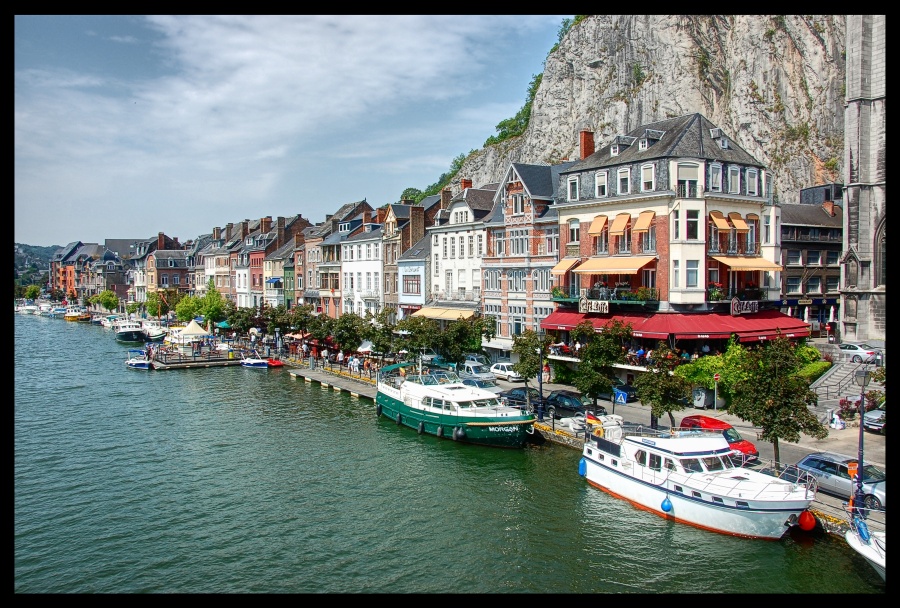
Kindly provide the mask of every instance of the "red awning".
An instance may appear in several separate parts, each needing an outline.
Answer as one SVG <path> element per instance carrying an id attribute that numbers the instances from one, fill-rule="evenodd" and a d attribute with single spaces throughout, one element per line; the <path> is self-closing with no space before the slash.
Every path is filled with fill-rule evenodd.
<path id="1" fill-rule="evenodd" d="M 634 337 L 655 338 L 664 339 L 668 337 L 668 333 L 662 333 L 652 328 L 644 327 L 655 315 L 622 314 L 618 315 L 601 315 L 564 311 L 555 311 L 541 322 L 541 328 L 547 330 L 572 330 L 580 323 L 586 320 L 590 321 L 596 330 L 602 330 L 611 320 L 618 320 L 623 323 L 631 325 Z"/>
<path id="2" fill-rule="evenodd" d="M 584 320 L 589 320 L 598 331 L 613 319 L 631 325 L 634 338 L 666 339 L 673 334 L 676 339 L 728 339 L 735 332 L 743 342 L 774 339 L 780 330 L 782 336 L 790 338 L 808 337 L 810 333 L 810 324 L 774 310 L 769 310 L 750 315 L 733 316 L 725 313 L 675 313 L 600 315 L 563 311 L 555 311 L 541 322 L 541 328 L 548 330 L 571 330 Z"/>

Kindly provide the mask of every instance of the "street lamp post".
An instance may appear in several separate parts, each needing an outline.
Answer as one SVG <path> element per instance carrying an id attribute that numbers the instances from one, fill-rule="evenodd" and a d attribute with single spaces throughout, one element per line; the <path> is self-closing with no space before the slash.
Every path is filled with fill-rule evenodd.
<path id="1" fill-rule="evenodd" d="M 543 421 L 543 343 L 544 333 L 540 331 L 536 333 L 539 343 L 538 351 L 539 359 L 539 367 L 538 378 L 540 401 L 538 405 L 539 420 Z"/>
<path id="2" fill-rule="evenodd" d="M 863 488 L 864 462 L 864 428 L 863 419 L 865 412 L 865 389 L 870 379 L 871 374 L 867 368 L 867 363 L 862 368 L 856 371 L 854 377 L 855 382 L 860 386 L 860 397 L 858 405 L 859 421 L 858 457 L 857 470 L 857 482 L 855 495 L 853 500 L 855 512 L 864 517 L 867 515 L 863 509 L 865 496 Z"/>

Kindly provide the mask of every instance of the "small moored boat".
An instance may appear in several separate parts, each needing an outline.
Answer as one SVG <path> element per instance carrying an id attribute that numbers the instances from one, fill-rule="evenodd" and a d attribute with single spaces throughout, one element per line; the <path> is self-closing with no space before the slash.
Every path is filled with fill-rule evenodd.
<path id="1" fill-rule="evenodd" d="M 865 521 L 857 515 L 852 515 L 849 528 L 845 533 L 845 539 L 849 546 L 866 560 L 885 581 L 886 579 L 886 538 L 885 531 L 870 531 Z"/>
<path id="2" fill-rule="evenodd" d="M 129 369 L 146 370 L 154 369 L 152 362 L 148 357 L 146 351 L 139 349 L 128 349 L 129 358 L 124 362 Z"/>
<path id="3" fill-rule="evenodd" d="M 656 430 L 636 425 L 624 425 L 621 416 L 607 415 L 587 420 L 595 429 L 584 446 L 578 472 L 590 485 L 662 517 L 719 533 L 748 538 L 779 539 L 795 524 L 814 523 L 814 517 L 807 510 L 816 495 L 817 485 L 815 478 L 791 465 L 779 465 L 759 470 L 735 466 L 731 459 L 732 449 L 721 432 L 691 429 Z"/>
<path id="4" fill-rule="evenodd" d="M 413 363 L 401 363 L 384 367 L 379 371 L 377 383 L 376 412 L 417 431 L 462 442 L 499 447 L 522 448 L 534 430 L 535 416 L 519 409 L 502 404 L 496 394 L 480 388 L 465 385 L 455 373 L 443 370 L 417 374 Z"/>
<path id="5" fill-rule="evenodd" d="M 141 323 L 137 321 L 127 320 L 123 319 L 116 324 L 115 329 L 115 339 L 122 342 L 145 342 L 146 338 Z"/>
<path id="6" fill-rule="evenodd" d="M 241 354 L 241 365 L 245 367 L 256 368 L 269 368 L 268 360 L 260 357 L 256 350 L 252 350 L 250 356 L 243 352 Z"/>

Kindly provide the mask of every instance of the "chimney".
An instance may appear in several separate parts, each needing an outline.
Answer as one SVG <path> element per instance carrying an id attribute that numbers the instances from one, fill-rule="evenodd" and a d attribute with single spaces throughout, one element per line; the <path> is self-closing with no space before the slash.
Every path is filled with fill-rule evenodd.
<path id="1" fill-rule="evenodd" d="M 248 236 L 249 232 L 249 220 L 245 219 L 240 225 L 240 232 L 242 241 Z"/>
<path id="2" fill-rule="evenodd" d="M 381 207 L 376 210 L 376 223 L 380 224 L 384 224 L 386 218 L 387 212 L 387 207 Z"/>
<path id="3" fill-rule="evenodd" d="M 363 224 L 370 224 L 372 219 L 370 210 L 364 210 L 363 213 Z"/>
<path id="4" fill-rule="evenodd" d="M 305 242 L 305 238 L 303 234 L 299 233 L 294 235 L 294 247 L 297 248 L 304 244 Z"/>
<path id="5" fill-rule="evenodd" d="M 285 243 L 285 219 L 283 216 L 279 216 L 276 220 L 276 249 L 281 248 Z"/>
<path id="6" fill-rule="evenodd" d="M 830 217 L 834 217 L 836 214 L 834 210 L 835 205 L 833 201 L 827 200 L 823 202 L 823 208 L 827 214 L 828 213 Z"/>
<path id="7" fill-rule="evenodd" d="M 413 205 L 415 201 L 412 199 L 401 199 L 400 204 L 405 205 Z"/>
<path id="8" fill-rule="evenodd" d="M 160 250 L 164 250 L 166 249 L 165 244 L 165 236 L 163 232 L 159 232 L 158 235 L 157 249 Z"/>
<path id="9" fill-rule="evenodd" d="M 580 132 L 579 144 L 580 146 L 580 159 L 583 160 L 595 152 L 594 134 L 592 131 L 585 129 Z"/>
<path id="10" fill-rule="evenodd" d="M 468 188 L 472 188 L 472 180 L 470 179 L 461 179 L 460 182 L 460 187 L 462 191 L 463 191 Z"/>
<path id="11" fill-rule="evenodd" d="M 423 238 L 425 234 L 425 209 L 420 205 L 415 205 L 410 208 L 410 239 L 409 248 Z"/>
<path id="12" fill-rule="evenodd" d="M 212 233 L 212 238 L 215 240 L 219 240 L 221 237 L 221 228 L 219 227 L 214 227 Z"/>
<path id="13" fill-rule="evenodd" d="M 260 233 L 268 233 L 271 229 L 271 224 L 272 220 L 271 215 L 260 219 Z"/>
<path id="14" fill-rule="evenodd" d="M 441 200 L 440 209 L 445 210 L 449 208 L 449 205 L 452 198 L 452 192 L 448 186 L 441 191 Z"/>

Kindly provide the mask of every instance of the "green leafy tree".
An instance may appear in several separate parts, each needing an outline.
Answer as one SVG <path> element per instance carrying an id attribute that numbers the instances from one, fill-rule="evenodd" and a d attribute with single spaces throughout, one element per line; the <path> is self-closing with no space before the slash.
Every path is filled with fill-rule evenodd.
<path id="1" fill-rule="evenodd" d="M 175 308 L 176 318 L 181 321 L 188 321 L 200 315 L 200 301 L 197 297 L 188 295 L 180 299 L 180 300 Z"/>
<path id="2" fill-rule="evenodd" d="M 772 443 L 776 462 L 780 462 L 779 440 L 798 442 L 802 433 L 820 439 L 825 438 L 829 433 L 809 408 L 817 403 L 817 394 L 809 389 L 808 381 L 796 373 L 803 364 L 792 341 L 780 335 L 773 340 L 743 352 L 739 365 L 742 375 L 733 388 L 731 403 L 727 408 L 730 413 L 762 429 L 761 438 Z"/>
<path id="3" fill-rule="evenodd" d="M 315 340 L 322 344 L 331 336 L 335 320 L 323 314 L 321 314 L 312 318 L 309 325 L 309 332 Z"/>
<path id="4" fill-rule="evenodd" d="M 359 347 L 365 334 L 369 333 L 370 324 L 358 314 L 350 312 L 346 312 L 336 319 L 331 334 L 334 340 L 342 351 L 356 351 Z"/>
<path id="5" fill-rule="evenodd" d="M 218 322 L 225 318 L 225 300 L 215 287 L 214 281 L 211 277 L 207 285 L 207 290 L 205 294 L 199 301 L 198 312 L 207 320 L 214 322 Z"/>
<path id="6" fill-rule="evenodd" d="M 305 334 L 308 330 L 310 320 L 314 317 L 313 312 L 313 306 L 309 304 L 304 304 L 293 308 L 290 312 L 290 328 Z"/>
<path id="7" fill-rule="evenodd" d="M 552 341 L 552 337 L 545 335 L 540 335 L 532 330 L 526 329 L 521 334 L 514 336 L 512 350 L 518 357 L 518 361 L 512 366 L 514 371 L 524 378 L 526 386 L 530 386 L 530 382 L 539 377 L 542 371 L 541 367 L 542 359 L 546 358 L 549 345 Z M 530 400 L 530 392 L 526 391 L 526 407 L 528 412 L 532 411 Z"/>
<path id="8" fill-rule="evenodd" d="M 615 402 L 612 382 L 615 372 L 614 364 L 624 363 L 626 350 L 623 346 L 632 340 L 632 326 L 615 319 L 605 325 L 602 331 L 597 334 L 591 321 L 583 321 L 574 328 L 572 335 L 583 344 L 576 355 L 580 360 L 577 373 L 574 377 L 573 384 L 582 394 L 592 399 L 596 408 L 599 393 L 610 393 L 613 414 L 615 410 Z"/>
<path id="9" fill-rule="evenodd" d="M 684 411 L 686 401 L 689 397 L 691 388 L 690 383 L 672 373 L 678 364 L 673 352 L 668 347 L 664 341 L 659 341 L 653 352 L 652 360 L 648 364 L 648 373 L 639 374 L 634 381 L 637 397 L 643 405 L 649 405 L 651 409 L 652 422 L 668 413 L 671 427 L 676 427 L 673 411 Z"/>
<path id="10" fill-rule="evenodd" d="M 443 352 L 440 337 L 441 333 L 440 325 L 436 320 L 418 316 L 407 316 L 396 323 L 395 330 L 400 334 L 396 344 L 402 348 L 396 350 L 406 349 L 412 354 L 421 353 L 423 349 L 434 348 L 442 357 L 447 358 L 447 353 Z"/>
<path id="11" fill-rule="evenodd" d="M 126 305 L 126 311 L 129 315 L 137 313 L 141 308 L 141 304 L 137 302 L 132 302 Z"/>
<path id="12" fill-rule="evenodd" d="M 723 400 L 727 409 L 733 398 L 733 389 L 739 381 L 747 379 L 747 375 L 744 366 L 744 359 L 747 349 L 740 343 L 736 337 L 732 336 L 727 345 L 725 353 L 721 355 L 709 355 L 679 366 L 675 370 L 675 375 L 684 379 L 694 386 L 702 387 L 711 390 L 716 388 L 718 397 Z M 717 388 L 714 375 L 718 373 L 720 377 Z"/>
<path id="13" fill-rule="evenodd" d="M 465 354 L 472 352 L 480 353 L 482 349 L 482 343 L 484 339 L 489 340 L 493 337 L 496 325 L 493 317 L 472 316 L 466 319 L 460 318 L 449 323 L 444 331 L 438 334 L 439 352 L 449 361 L 458 363 L 462 361 Z"/>
<path id="14" fill-rule="evenodd" d="M 401 200 L 407 199 L 409 200 L 413 200 L 417 202 L 421 201 L 424 197 L 424 193 L 420 190 L 416 188 L 411 187 L 405 189 L 401 195 Z"/>
<path id="15" fill-rule="evenodd" d="M 111 290 L 105 290 L 98 294 L 98 304 L 108 311 L 111 312 L 118 309 L 120 301 L 116 293 Z"/>
<path id="16" fill-rule="evenodd" d="M 226 305 L 225 310 L 228 311 L 226 318 L 234 331 L 242 335 L 246 335 L 252 327 L 256 327 L 257 309 L 246 307 L 230 307 Z"/>
<path id="17" fill-rule="evenodd" d="M 155 317 L 160 317 L 165 315 L 169 312 L 169 307 L 164 298 L 159 292 L 152 292 L 147 295 L 147 299 L 145 303 L 145 307 L 148 315 Z"/>
<path id="18" fill-rule="evenodd" d="M 372 342 L 373 350 L 379 353 L 385 353 L 393 350 L 395 325 L 391 322 L 394 311 L 389 307 L 385 307 L 373 315 L 368 311 L 366 315 L 367 329 L 363 337 Z"/>
<path id="19" fill-rule="evenodd" d="M 32 284 L 25 288 L 25 296 L 27 299 L 36 300 L 40 295 L 40 286 Z"/>

